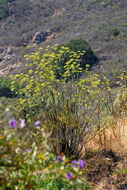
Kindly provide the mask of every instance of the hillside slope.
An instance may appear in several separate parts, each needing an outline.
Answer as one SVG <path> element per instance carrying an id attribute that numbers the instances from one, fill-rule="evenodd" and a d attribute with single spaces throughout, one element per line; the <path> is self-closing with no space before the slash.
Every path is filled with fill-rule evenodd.
<path id="1" fill-rule="evenodd" d="M 28 52 L 35 50 L 40 46 L 50 45 L 56 43 L 62 43 L 73 39 L 82 37 L 84 39 L 89 42 L 98 57 L 99 57 L 100 61 L 99 67 L 96 68 L 101 71 L 105 71 L 109 73 L 113 72 L 117 72 L 127 69 L 127 8 L 127 0 L 57 0 L 21 0 L 0 0 L 0 76 L 5 76 L 18 71 L 23 69 L 22 59 L 22 55 Z"/>

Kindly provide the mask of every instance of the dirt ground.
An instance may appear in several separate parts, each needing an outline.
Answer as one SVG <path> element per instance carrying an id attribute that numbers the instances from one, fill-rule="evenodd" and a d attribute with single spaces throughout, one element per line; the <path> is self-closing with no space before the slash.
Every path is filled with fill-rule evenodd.
<path id="1" fill-rule="evenodd" d="M 116 154 L 110 150 L 103 150 L 99 152 L 96 152 L 94 156 L 88 157 L 88 160 L 86 160 L 88 172 L 87 174 L 87 178 L 91 185 L 91 189 L 94 190 L 125 190 L 127 189 L 127 155 L 121 156 Z M 126 169 L 124 172 L 125 167 Z"/>

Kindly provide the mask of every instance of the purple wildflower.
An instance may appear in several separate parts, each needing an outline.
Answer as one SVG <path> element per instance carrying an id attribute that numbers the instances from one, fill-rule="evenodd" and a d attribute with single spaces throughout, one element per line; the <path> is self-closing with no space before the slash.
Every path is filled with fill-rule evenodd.
<path id="1" fill-rule="evenodd" d="M 25 152 L 29 152 L 30 150 L 31 149 L 27 148 L 26 147 Z"/>
<path id="2" fill-rule="evenodd" d="M 21 129 L 25 127 L 25 119 L 22 119 L 20 123 L 20 127 Z"/>
<path id="3" fill-rule="evenodd" d="M 9 122 L 10 127 L 15 128 L 16 126 L 16 120 L 14 119 L 10 119 Z"/>
<path id="4" fill-rule="evenodd" d="M 80 168 L 84 168 L 85 166 L 85 162 L 83 160 L 79 160 L 79 166 Z"/>
<path id="5" fill-rule="evenodd" d="M 57 159 L 59 162 L 63 162 L 63 158 L 60 154 L 57 158 Z"/>
<path id="6" fill-rule="evenodd" d="M 73 173 L 69 172 L 66 174 L 66 177 L 69 181 L 72 177 L 72 174 Z"/>
<path id="7" fill-rule="evenodd" d="M 77 161 L 76 160 L 72 160 L 71 163 L 72 163 L 71 167 L 76 167 Z"/>
<path id="8" fill-rule="evenodd" d="M 41 124 L 41 122 L 39 121 L 37 121 L 33 124 L 37 127 L 39 127 Z"/>

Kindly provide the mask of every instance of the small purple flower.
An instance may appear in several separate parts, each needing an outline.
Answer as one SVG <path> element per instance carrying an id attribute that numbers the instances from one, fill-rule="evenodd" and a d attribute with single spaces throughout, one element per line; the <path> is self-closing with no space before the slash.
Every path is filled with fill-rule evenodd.
<path id="1" fill-rule="evenodd" d="M 10 127 L 15 128 L 16 126 L 16 120 L 14 119 L 10 119 L 9 122 Z"/>
<path id="2" fill-rule="evenodd" d="M 78 160 L 72 160 L 71 163 L 72 163 L 71 167 L 76 167 L 77 161 Z"/>
<path id="3" fill-rule="evenodd" d="M 79 160 L 79 166 L 80 168 L 84 168 L 85 166 L 85 162 L 83 160 Z"/>
<path id="4" fill-rule="evenodd" d="M 29 152 L 30 150 L 31 149 L 27 148 L 26 147 L 25 152 Z"/>
<path id="5" fill-rule="evenodd" d="M 33 124 L 37 127 L 41 126 L 41 122 L 39 121 L 37 121 Z"/>
<path id="6" fill-rule="evenodd" d="M 25 119 L 22 119 L 20 123 L 20 127 L 21 129 L 25 127 Z"/>
<path id="7" fill-rule="evenodd" d="M 69 181 L 72 177 L 72 174 L 73 173 L 69 172 L 66 174 L 66 177 Z"/>
<path id="8" fill-rule="evenodd" d="M 57 158 L 57 159 L 59 162 L 63 162 L 63 158 L 60 154 Z"/>

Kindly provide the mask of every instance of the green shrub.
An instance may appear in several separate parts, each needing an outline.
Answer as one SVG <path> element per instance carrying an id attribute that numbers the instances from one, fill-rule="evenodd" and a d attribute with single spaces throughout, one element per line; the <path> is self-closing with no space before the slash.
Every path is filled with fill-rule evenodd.
<path id="1" fill-rule="evenodd" d="M 120 33 L 119 29 L 117 28 L 113 28 L 112 31 L 112 35 L 115 37 L 119 35 Z"/>
<path id="2" fill-rule="evenodd" d="M 3 96 L 8 98 L 12 98 L 16 96 L 16 92 L 18 89 L 18 85 L 14 87 L 16 88 L 12 90 L 11 87 L 11 80 L 7 78 L 0 78 L 0 97 L 4 97 Z"/>
<path id="3" fill-rule="evenodd" d="M 7 0 L 0 0 L 0 19 L 1 19 L 7 16 L 8 12 L 8 4 Z"/>
<path id="4" fill-rule="evenodd" d="M 62 190 L 60 189 L 67 190 L 90 190 L 90 187 L 88 183 L 84 180 L 85 181 L 81 184 L 77 183 L 77 182 L 72 184 L 68 181 L 61 180 L 60 178 L 56 179 L 51 179 L 47 177 L 47 179 L 44 178 L 44 179 L 40 177 L 40 178 L 37 182 L 38 186 L 36 187 L 40 187 L 45 190 L 45 189 L 48 190 Z"/>
<path id="5" fill-rule="evenodd" d="M 96 57 L 91 49 L 90 45 L 87 43 L 89 42 L 87 42 L 82 39 L 74 39 L 76 40 L 72 40 L 69 42 L 64 44 L 64 46 L 69 48 L 70 50 L 75 52 L 82 53 L 79 58 L 80 62 L 80 66 L 84 69 L 86 69 L 86 68 L 90 70 L 90 69 L 93 65 L 98 63 L 98 58 Z M 65 53 L 60 61 L 59 59 L 59 70 L 57 72 L 57 78 L 60 78 L 61 72 L 63 75 L 64 71 L 64 68 L 65 64 L 69 59 L 70 55 L 68 51 L 66 54 Z"/>
<path id="6" fill-rule="evenodd" d="M 90 45 L 87 43 L 89 42 L 87 42 L 82 39 L 75 39 L 77 40 L 72 40 L 68 43 L 64 45 L 68 47 L 73 51 L 74 51 L 78 52 L 76 51 L 83 52 L 85 53 L 82 55 L 81 54 L 81 59 L 80 64 L 82 68 L 86 68 L 86 65 L 89 65 L 91 67 L 95 64 L 96 64 L 98 60 L 97 57 L 96 57 L 91 49 Z"/>

